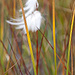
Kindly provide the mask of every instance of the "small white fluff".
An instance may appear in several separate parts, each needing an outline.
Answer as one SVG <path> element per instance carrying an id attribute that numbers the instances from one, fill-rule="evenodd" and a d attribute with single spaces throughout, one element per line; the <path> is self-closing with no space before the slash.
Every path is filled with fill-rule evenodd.
<path id="1" fill-rule="evenodd" d="M 41 17 L 41 13 L 38 11 L 34 11 L 33 13 L 26 18 L 28 29 L 29 31 L 36 32 L 39 28 L 40 30 L 42 15 Z M 6 22 L 12 25 L 16 25 L 17 26 L 16 29 L 23 29 L 23 30 L 26 35 L 25 23 L 24 25 L 23 15 L 21 19 L 10 19 L 13 21 L 17 21 L 13 23 L 14 22 L 8 21 Z"/>
<path id="2" fill-rule="evenodd" d="M 6 54 L 6 58 L 8 62 L 10 58 L 8 54 Z"/>
<path id="3" fill-rule="evenodd" d="M 27 12 L 25 15 L 26 17 L 32 13 L 32 11 L 33 13 L 35 9 L 36 10 L 39 6 L 39 4 L 37 0 L 29 0 L 26 2 L 26 6 L 24 7 L 24 11 L 28 11 Z M 22 12 L 21 8 L 19 11 Z"/>

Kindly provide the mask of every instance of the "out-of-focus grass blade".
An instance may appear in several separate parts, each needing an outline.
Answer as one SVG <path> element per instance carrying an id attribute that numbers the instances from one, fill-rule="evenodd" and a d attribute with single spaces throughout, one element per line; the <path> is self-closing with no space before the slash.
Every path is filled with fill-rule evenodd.
<path id="1" fill-rule="evenodd" d="M 36 63 L 37 61 L 36 66 L 36 71 L 37 75 L 38 75 L 38 58 L 39 60 L 38 51 L 38 31 L 36 31 Z"/>
<path id="2" fill-rule="evenodd" d="M 2 0 L 2 5 L 1 16 L 1 30 L 0 28 L 1 32 L 1 36 L 0 34 L 1 37 L 0 37 L 3 42 L 3 37 L 4 25 L 4 4 Z M 1 46 L 1 45 L 0 44 L 0 46 Z"/>
<path id="3" fill-rule="evenodd" d="M 7 71 L 9 67 L 10 62 L 10 58 L 7 63 L 6 70 Z M 9 75 L 7 73 L 4 75 Z"/>
<path id="4" fill-rule="evenodd" d="M 3 31 L 4 27 L 4 21 L 3 23 L 4 17 L 4 4 L 2 0 L 2 6 L 1 17 L 1 40 L 3 40 L 3 32 L 4 30 Z"/>
<path id="5" fill-rule="evenodd" d="M 19 0 L 21 8 L 22 8 L 22 12 L 24 20 L 26 30 L 27 34 L 28 43 L 30 48 L 31 57 L 33 65 L 33 67 L 35 75 L 36 75 L 36 69 L 35 62 L 32 49 L 31 42 L 29 34 L 27 25 L 25 15 L 23 8 L 22 2 L 23 1 Z"/>
<path id="6" fill-rule="evenodd" d="M 72 33 L 74 20 L 75 11 L 75 7 L 74 10 L 72 20 L 70 33 L 70 37 L 69 41 L 68 52 L 67 64 L 67 68 L 66 75 L 68 75 L 69 65 L 70 52 L 71 45 Z"/>
<path id="7" fill-rule="evenodd" d="M 16 4 L 15 0 L 13 0 L 14 5 L 13 8 L 13 16 L 15 19 L 15 8 Z"/>
<path id="8" fill-rule="evenodd" d="M 48 40 L 43 33 L 39 30 L 40 32 L 48 43 L 54 52 L 54 49 L 50 42 Z M 58 58 L 61 62 L 65 69 L 67 69 L 65 65 L 62 60 L 57 53 L 56 54 Z M 67 73 L 70 75 L 70 72 Z"/>
<path id="9" fill-rule="evenodd" d="M 52 4 L 53 6 L 53 37 L 54 49 L 54 54 L 55 66 L 55 75 L 57 75 L 56 64 L 56 46 L 55 33 L 55 0 L 53 0 Z"/>
<path id="10" fill-rule="evenodd" d="M 16 71 L 18 75 L 18 73 L 16 68 L 15 65 L 13 69 L 13 66 L 14 62 L 13 61 L 8 53 L 6 48 L 2 40 L 0 38 L 0 43 L 1 43 L 7 55 L 9 56 L 11 65 L 12 65 L 13 72 L 15 72 Z M 8 71 L 8 70 L 4 73 L 6 74 Z"/>
<path id="11" fill-rule="evenodd" d="M 16 61 L 20 71 L 21 75 L 23 75 L 23 74 L 21 70 L 21 68 L 19 64 L 17 58 L 16 60 L 16 56 L 13 49 L 9 40 L 8 39 L 9 45 L 10 43 L 11 49 L 12 51 Z"/>
<path id="12" fill-rule="evenodd" d="M 3 37 L 4 25 L 4 5 L 3 0 L 2 1 L 2 6 L 1 10 L 2 8 L 1 13 L 1 30 L 0 28 L 1 33 L 0 35 L 1 37 L 0 38 L 3 42 Z M 3 53 L 4 55 L 2 44 L 0 42 L 0 52 L 1 64 L 3 68 L 4 71 L 5 69 L 3 59 Z"/>

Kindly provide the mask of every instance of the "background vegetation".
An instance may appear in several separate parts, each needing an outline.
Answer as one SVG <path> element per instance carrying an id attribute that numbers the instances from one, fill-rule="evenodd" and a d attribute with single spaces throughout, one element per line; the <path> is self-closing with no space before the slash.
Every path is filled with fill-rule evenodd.
<path id="1" fill-rule="evenodd" d="M 21 13 L 19 13 L 20 5 L 19 0 L 0 0 L 0 75 L 23 75 L 21 74 L 25 75 L 25 73 L 29 75 L 33 75 L 34 72 L 31 59 L 29 46 L 28 44 L 27 37 L 28 36 L 23 34 L 22 30 L 15 30 L 15 27 L 10 25 L 6 23 L 6 20 L 10 20 L 11 17 L 16 18 L 23 14 Z M 42 29 L 38 30 L 38 33 L 34 32 L 29 31 L 32 47 L 33 52 L 36 64 L 37 64 L 37 48 L 38 50 L 38 60 L 39 58 L 38 67 L 38 75 L 54 75 L 55 73 L 54 55 L 53 40 L 53 33 L 52 16 L 52 0 L 38 0 L 39 2 L 39 9 L 38 9 L 42 14 L 43 17 L 42 21 L 41 28 Z M 69 41 L 70 31 L 72 19 L 73 11 L 75 7 L 75 3 L 74 0 L 55 0 L 55 14 L 56 32 L 55 30 L 56 36 L 56 49 L 57 55 L 56 59 L 57 59 L 56 63 L 57 67 L 57 75 L 66 75 L 67 63 L 68 49 Z M 75 19 L 74 21 L 73 32 L 72 37 L 71 50 L 70 54 L 69 71 L 69 75 L 75 75 L 75 54 L 74 56 L 75 52 Z M 26 0 L 22 0 L 23 2 L 23 7 L 25 4 Z M 37 35 L 38 34 L 38 37 Z"/>

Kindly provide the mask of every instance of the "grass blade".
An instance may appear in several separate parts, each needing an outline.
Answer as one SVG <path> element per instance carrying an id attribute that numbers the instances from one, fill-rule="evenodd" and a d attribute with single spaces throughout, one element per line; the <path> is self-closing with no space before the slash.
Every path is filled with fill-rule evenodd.
<path id="1" fill-rule="evenodd" d="M 71 74 L 73 75 L 73 45 L 71 41 Z"/>
<path id="2" fill-rule="evenodd" d="M 26 21 L 25 14 L 23 8 L 22 2 L 23 1 L 19 0 L 22 11 L 23 16 L 24 20 L 25 26 L 26 29 L 28 42 L 30 50 L 32 62 L 35 75 L 36 75 L 36 69 L 35 62 L 32 49 L 30 37 L 28 30 L 28 29 Z"/>
<path id="3" fill-rule="evenodd" d="M 7 55 L 9 56 L 11 65 L 12 65 L 13 67 L 14 63 L 12 59 L 8 53 L 6 48 L 3 42 L 3 40 L 2 42 L 0 38 L 0 41 Z M 16 67 L 15 66 L 12 68 L 13 70 L 14 73 L 16 71 L 18 75 L 18 73 Z M 5 73 L 7 73 L 6 71 Z"/>
<path id="4" fill-rule="evenodd" d="M 74 10 L 72 20 L 70 33 L 69 44 L 68 49 L 68 53 L 67 64 L 67 68 L 66 75 L 68 75 L 69 65 L 70 52 L 71 44 L 72 35 L 73 25 L 74 21 L 75 9 Z"/>
<path id="5" fill-rule="evenodd" d="M 16 58 L 15 52 L 14 51 L 9 40 L 8 41 L 10 46 L 14 56 L 18 66 L 21 74 L 22 75 L 24 74 L 22 72 L 20 66 L 17 59 Z"/>
<path id="6" fill-rule="evenodd" d="M 39 58 L 38 56 L 38 62 L 39 62 L 41 50 L 42 44 L 44 37 L 43 35 L 42 37 L 39 49 L 39 54 L 38 52 L 39 56 L 38 54 Z M 46 28 L 47 28 L 47 24 L 46 24 L 43 34 L 45 34 Z"/>
<path id="7" fill-rule="evenodd" d="M 13 0 L 14 5 L 13 6 L 13 18 L 15 18 L 15 10 L 16 4 L 15 0 Z"/>
<path id="8" fill-rule="evenodd" d="M 54 54 L 55 66 L 55 75 L 57 75 L 56 64 L 56 46 L 55 33 L 55 0 L 53 0 L 53 37 L 54 49 Z"/>
<path id="9" fill-rule="evenodd" d="M 38 58 L 39 60 L 38 51 L 38 31 L 36 31 L 36 63 L 37 61 L 36 66 L 36 71 L 37 75 L 38 75 Z"/>
<path id="10" fill-rule="evenodd" d="M 42 54 L 42 50 L 41 52 L 43 59 L 48 71 L 48 74 L 50 75 L 49 67 L 48 66 L 45 58 L 43 52 Z"/>
<path id="11" fill-rule="evenodd" d="M 3 42 L 3 37 L 4 25 L 4 4 L 2 0 L 2 6 L 1 17 L 1 39 Z"/>
<path id="12" fill-rule="evenodd" d="M 42 32 L 39 30 L 40 32 L 48 43 L 54 52 L 54 49 L 50 43 Z M 56 54 L 58 58 L 61 62 L 65 69 L 67 69 L 65 65 L 57 53 Z M 70 75 L 69 71 L 68 74 Z"/>
<path id="13" fill-rule="evenodd" d="M 0 27 L 1 26 L 0 30 L 1 34 L 0 32 L 0 38 L 3 42 L 4 30 L 4 5 L 3 0 L 2 0 L 2 4 L 1 11 L 1 21 L 0 25 L 1 23 Z M 4 66 L 3 57 L 3 53 L 4 55 L 2 44 L 0 42 L 0 61 L 3 68 L 3 70 L 5 70 Z"/>
<path id="14" fill-rule="evenodd" d="M 26 74 L 29 73 L 29 75 L 31 75 L 29 71 L 26 66 L 22 56 L 21 51 L 17 42 L 17 39 L 11 27 L 10 25 L 10 27 L 12 32 L 14 36 L 15 40 L 18 50 L 20 56 L 23 62 L 23 64 Z"/>

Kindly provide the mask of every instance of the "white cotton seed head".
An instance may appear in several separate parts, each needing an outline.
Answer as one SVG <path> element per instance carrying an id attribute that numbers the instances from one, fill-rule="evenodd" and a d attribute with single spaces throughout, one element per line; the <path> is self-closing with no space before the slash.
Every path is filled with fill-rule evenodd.
<path id="1" fill-rule="evenodd" d="M 42 15 L 41 17 L 41 13 L 38 11 L 34 11 L 34 13 L 30 15 L 26 18 L 28 30 L 34 32 L 36 32 L 39 28 L 40 30 Z M 16 20 L 18 19 L 15 19 L 17 22 L 15 23 L 8 21 L 6 22 L 12 25 L 16 25 L 17 26 L 16 29 L 23 29 L 23 30 L 26 35 L 25 23 L 24 25 L 24 20 L 21 21 L 23 22 L 19 22 Z M 22 17 L 23 17 L 23 16 L 22 15 Z M 13 20 L 13 19 L 12 18 L 12 20 Z"/>
<path id="2" fill-rule="evenodd" d="M 40 12 L 36 10 L 39 6 L 39 4 L 37 0 L 27 0 L 26 5 L 25 3 L 26 7 L 24 7 L 24 10 L 27 11 L 25 14 L 27 25 L 29 31 L 36 32 L 39 28 L 40 30 L 41 22 L 42 17 Z M 18 19 L 13 19 L 12 17 L 10 21 L 8 21 L 6 22 L 12 25 L 16 25 L 16 29 L 23 29 L 23 30 L 26 35 L 26 31 L 24 22 L 23 15 L 22 16 L 22 17 Z M 20 11 L 22 11 L 21 9 Z M 14 21 L 14 22 L 13 23 L 13 21 Z"/>

